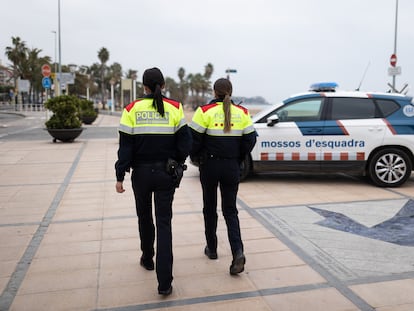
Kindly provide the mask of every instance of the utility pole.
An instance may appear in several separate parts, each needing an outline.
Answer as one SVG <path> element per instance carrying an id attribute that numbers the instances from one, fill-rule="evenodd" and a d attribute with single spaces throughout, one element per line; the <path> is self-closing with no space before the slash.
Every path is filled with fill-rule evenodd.
<path id="1" fill-rule="evenodd" d="M 59 94 L 57 95 L 62 95 L 60 94 L 61 88 L 62 75 L 61 60 L 61 20 L 60 15 L 61 17 L 60 11 L 61 13 L 60 4 L 60 0 L 58 0 L 58 28 L 59 46 L 59 73 L 58 78 L 59 90 Z"/>
<path id="2" fill-rule="evenodd" d="M 394 54 L 396 57 L 397 53 L 397 36 L 398 18 L 398 0 L 396 0 L 396 4 L 395 21 L 395 27 L 394 44 Z M 396 76 L 394 73 L 393 78 L 393 83 L 392 81 L 393 88 L 395 91 L 396 83 Z"/>

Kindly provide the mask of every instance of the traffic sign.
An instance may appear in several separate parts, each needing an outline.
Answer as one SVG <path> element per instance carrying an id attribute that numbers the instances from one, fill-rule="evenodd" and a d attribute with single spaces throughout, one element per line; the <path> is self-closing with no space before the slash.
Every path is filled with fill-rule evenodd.
<path id="1" fill-rule="evenodd" d="M 42 86 L 47 89 L 51 88 L 51 79 L 48 77 L 43 77 L 42 82 Z"/>
<path id="2" fill-rule="evenodd" d="M 397 62 L 397 58 L 396 54 L 392 54 L 390 58 L 390 63 L 392 67 L 395 67 Z"/>
<path id="3" fill-rule="evenodd" d="M 42 74 L 44 77 L 49 77 L 51 73 L 51 69 L 49 65 L 48 64 L 44 64 L 41 68 Z"/>
<path id="4" fill-rule="evenodd" d="M 401 73 L 401 66 L 398 66 L 394 67 L 389 67 L 388 70 L 388 75 L 391 76 L 400 75 Z"/>

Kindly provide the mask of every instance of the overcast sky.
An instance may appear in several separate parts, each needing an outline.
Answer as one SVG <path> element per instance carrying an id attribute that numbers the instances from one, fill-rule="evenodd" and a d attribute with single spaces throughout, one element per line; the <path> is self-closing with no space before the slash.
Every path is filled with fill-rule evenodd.
<path id="1" fill-rule="evenodd" d="M 89 65 L 99 61 L 97 56 L 99 48 L 106 47 L 110 53 L 109 65 L 115 62 L 121 63 L 124 71 L 131 69 L 138 70 L 139 80 L 146 68 L 157 66 L 168 76 L 178 80 L 177 73 L 180 67 L 184 67 L 187 73 L 203 73 L 206 63 L 212 63 L 214 67 L 213 80 L 226 76 L 225 71 L 228 67 L 238 71 L 230 76 L 235 96 L 262 96 L 271 103 L 276 103 L 293 94 L 307 90 L 312 83 L 322 81 L 336 81 L 341 89 L 350 90 L 357 88 L 366 72 L 360 89 L 371 91 L 387 91 L 392 79 L 388 74 L 390 56 L 394 51 L 396 0 L 186 0 L 61 0 L 61 64 Z M 55 58 L 55 35 L 52 31 L 58 32 L 58 0 L 7 0 L 7 7 L 1 17 L 0 46 L 0 59 L 3 65 L 10 63 L 4 54 L 6 46 L 12 46 L 11 37 L 18 36 L 31 48 L 43 49 L 41 55 Z M 398 63 L 403 73 L 396 78 L 396 88 L 401 89 L 406 82 L 411 86 L 408 94 L 414 94 L 414 0 L 399 0 L 397 46 Z"/>

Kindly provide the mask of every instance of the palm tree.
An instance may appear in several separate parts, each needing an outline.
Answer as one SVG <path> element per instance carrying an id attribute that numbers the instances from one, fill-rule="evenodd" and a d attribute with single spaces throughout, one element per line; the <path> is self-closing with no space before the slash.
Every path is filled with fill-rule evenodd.
<path id="1" fill-rule="evenodd" d="M 40 57 L 39 58 L 39 54 L 43 51 L 40 49 L 35 48 L 31 49 L 27 49 L 27 56 L 22 63 L 22 75 L 24 79 L 29 80 L 30 84 L 29 95 L 29 103 L 32 99 L 32 94 L 34 94 L 35 100 L 37 103 L 38 95 L 42 90 L 43 86 L 42 85 L 42 78 L 40 73 L 42 65 L 46 64 L 50 64 L 51 60 L 50 56 Z"/>
<path id="2" fill-rule="evenodd" d="M 169 77 L 166 77 L 165 82 L 165 91 L 168 97 L 176 99 L 179 99 L 180 93 L 179 85 L 175 82 L 175 80 Z"/>
<path id="3" fill-rule="evenodd" d="M 204 99 L 199 96 L 202 92 L 205 79 L 203 75 L 199 73 L 195 74 L 189 74 L 187 77 L 188 83 L 191 93 L 191 98 L 190 103 L 191 101 L 191 106 L 195 109 L 202 104 L 203 104 Z"/>
<path id="4" fill-rule="evenodd" d="M 214 68 L 212 64 L 210 63 L 208 63 L 205 67 L 204 77 L 208 80 L 210 80 L 213 72 L 214 70 Z"/>
<path id="5" fill-rule="evenodd" d="M 210 79 L 214 70 L 213 64 L 209 63 L 205 66 L 204 79 L 204 80 L 202 83 L 202 97 L 204 101 L 204 99 L 206 94 L 211 94 L 212 90 L 211 87 L 211 83 Z"/>
<path id="6" fill-rule="evenodd" d="M 13 46 L 10 46 L 6 47 L 5 55 L 6 55 L 8 59 L 12 62 L 12 66 L 14 85 L 14 86 L 17 91 L 17 81 L 18 77 L 22 74 L 21 70 L 22 64 L 26 58 L 26 54 L 27 50 L 26 43 L 19 38 L 21 37 L 11 37 Z"/>
<path id="7" fill-rule="evenodd" d="M 102 47 L 98 52 L 98 57 L 100 61 L 101 65 L 100 69 L 101 77 L 101 94 L 103 109 L 105 109 L 105 80 L 105 75 L 106 63 L 109 59 L 109 51 L 104 47 Z"/>
<path id="8" fill-rule="evenodd" d="M 114 62 L 110 67 L 110 80 L 114 81 L 114 97 L 117 98 L 117 101 L 116 101 L 111 98 L 113 106 L 114 104 L 115 106 L 115 102 L 120 102 L 120 84 L 119 82 L 121 81 L 123 74 L 122 67 L 120 63 Z"/>
<path id="9" fill-rule="evenodd" d="M 178 75 L 180 82 L 182 82 L 184 78 L 185 74 L 185 69 L 182 67 L 180 67 L 178 71 Z"/>
<path id="10" fill-rule="evenodd" d="M 182 67 L 180 67 L 178 71 L 179 82 L 178 86 L 179 90 L 177 99 L 184 105 L 186 104 L 184 103 L 187 97 L 188 89 L 188 85 L 186 81 L 184 80 L 185 74 L 185 69 Z"/>

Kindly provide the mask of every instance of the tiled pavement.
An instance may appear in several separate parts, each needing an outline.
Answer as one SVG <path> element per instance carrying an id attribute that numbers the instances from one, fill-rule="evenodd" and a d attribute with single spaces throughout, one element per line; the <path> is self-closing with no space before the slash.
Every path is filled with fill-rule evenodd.
<path id="1" fill-rule="evenodd" d="M 356 268 L 356 262 L 345 263 L 326 252 L 324 261 L 315 251 L 326 250 L 319 239 L 308 237 L 316 231 L 304 221 L 307 215 L 302 206 L 344 205 L 348 202 L 375 202 L 375 206 L 385 206 L 382 202 L 406 201 L 414 196 L 414 179 L 398 190 L 379 189 L 360 181 L 341 176 L 296 178 L 288 175 L 277 178 L 264 178 L 240 184 L 239 198 L 240 219 L 247 260 L 245 272 L 235 277 L 228 274 L 231 257 L 223 216 L 219 215 L 219 260 L 208 260 L 203 253 L 204 244 L 201 191 L 197 169 L 190 165 L 175 196 L 173 226 L 174 260 L 173 294 L 165 299 L 158 295 L 155 273 L 139 267 L 139 242 L 133 198 L 129 178 L 125 181 L 126 192 L 122 194 L 115 193 L 114 164 L 116 157 L 118 116 L 100 114 L 97 120 L 73 143 L 54 143 L 44 130 L 39 136 L 29 134 L 41 131 L 44 113 L 29 113 L 26 119 L 3 125 L 13 133 L 0 135 L 0 310 L 206 310 L 313 310 L 345 311 L 358 310 L 403 311 L 414 310 L 414 263 L 411 247 L 390 249 L 406 255 L 408 268 L 397 272 L 392 269 L 381 275 L 374 273 L 366 275 Z M 338 235 L 336 244 L 352 243 L 352 237 Z M 371 239 L 359 238 L 361 249 L 373 245 Z M 106 137 L 95 138 L 92 134 L 96 130 L 105 131 Z M 12 139 L 16 133 L 25 133 L 29 139 Z M 344 276 L 335 270 L 338 266 L 350 272 Z M 22 121 L 31 129 L 25 132 L 20 126 Z M 330 260 L 334 262 L 330 266 L 325 263 Z"/>

